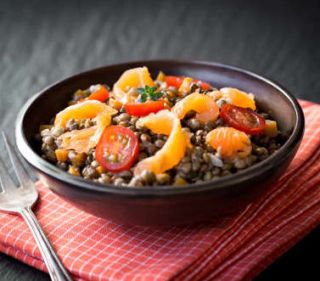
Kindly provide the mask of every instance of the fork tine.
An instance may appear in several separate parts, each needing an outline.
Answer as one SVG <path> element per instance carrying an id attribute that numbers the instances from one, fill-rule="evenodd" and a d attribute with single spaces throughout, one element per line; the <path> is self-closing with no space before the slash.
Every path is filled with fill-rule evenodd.
<path id="1" fill-rule="evenodd" d="M 21 188 L 22 187 L 26 187 L 30 185 L 32 186 L 33 183 L 30 177 L 26 172 L 20 161 L 16 155 L 7 138 L 4 132 L 2 130 L 2 135 L 6 149 L 7 149 L 10 160 L 10 161 L 18 179 Z"/>
<path id="2" fill-rule="evenodd" d="M 2 190 L 2 192 L 9 192 L 16 188 L 16 186 L 10 177 L 7 173 L 6 168 L 0 159 L 0 183 Z"/>

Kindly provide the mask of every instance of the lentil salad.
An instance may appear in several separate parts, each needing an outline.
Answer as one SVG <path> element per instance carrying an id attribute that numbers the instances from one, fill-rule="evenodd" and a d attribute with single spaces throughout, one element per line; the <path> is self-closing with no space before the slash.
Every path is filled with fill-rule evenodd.
<path id="1" fill-rule="evenodd" d="M 104 184 L 112 184 L 118 186 L 136 186 L 165 185 L 179 186 L 211 180 L 235 173 L 263 160 L 276 151 L 284 142 L 286 138 L 277 128 L 277 122 L 267 113 L 263 112 L 257 107 L 253 95 L 234 88 L 217 89 L 206 82 L 189 77 L 169 76 L 160 71 L 154 81 L 145 66 L 125 71 L 111 89 L 106 85 L 94 85 L 86 89 L 80 89 L 73 94 L 68 106 L 54 117 L 52 124 L 41 126 L 38 138 L 41 142 L 42 157 L 69 173 L 73 175 Z"/>

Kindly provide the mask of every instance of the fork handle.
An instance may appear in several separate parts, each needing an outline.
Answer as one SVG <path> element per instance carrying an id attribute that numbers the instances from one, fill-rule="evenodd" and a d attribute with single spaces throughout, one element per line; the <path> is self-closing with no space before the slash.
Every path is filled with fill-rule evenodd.
<path id="1" fill-rule="evenodd" d="M 50 276 L 53 281 L 72 281 L 72 279 L 58 257 L 52 247 L 49 241 L 45 235 L 33 212 L 31 208 L 27 207 L 20 210 L 20 215 L 24 218 L 30 229 L 36 241 L 48 270 Z"/>

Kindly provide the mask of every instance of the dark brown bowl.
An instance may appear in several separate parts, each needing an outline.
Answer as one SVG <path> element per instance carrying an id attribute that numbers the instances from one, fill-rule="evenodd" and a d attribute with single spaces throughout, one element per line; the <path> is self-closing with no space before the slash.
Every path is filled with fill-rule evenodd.
<path id="1" fill-rule="evenodd" d="M 16 140 L 19 151 L 28 162 L 36 171 L 42 181 L 53 191 L 77 207 L 97 216 L 128 224 L 151 225 L 174 225 L 206 221 L 238 211 L 263 193 L 275 182 L 288 166 L 297 151 L 304 132 L 304 117 L 301 109 L 295 98 L 277 84 L 256 74 L 237 68 L 221 64 L 206 62 L 159 60 L 124 63 L 103 67 L 72 76 L 45 89 L 30 99 L 21 110 L 17 119 L 16 130 Z M 235 174 L 211 181 L 182 187 L 162 186 L 139 188 L 115 187 L 111 185 L 103 185 L 72 176 L 46 161 L 39 156 L 39 147 L 33 138 L 39 129 L 40 124 L 46 124 L 59 111 L 65 107 L 72 93 L 79 88 L 86 88 L 92 84 L 105 83 L 111 85 L 117 80 L 121 73 L 127 69 L 143 65 L 148 67 L 154 77 L 160 69 L 168 74 L 183 75 L 189 76 L 204 80 L 219 88 L 225 86 L 236 87 L 248 92 L 254 93 L 259 107 L 276 119 L 281 131 L 288 133 L 289 137 L 285 144 L 275 153 L 265 160 L 249 168 Z"/>

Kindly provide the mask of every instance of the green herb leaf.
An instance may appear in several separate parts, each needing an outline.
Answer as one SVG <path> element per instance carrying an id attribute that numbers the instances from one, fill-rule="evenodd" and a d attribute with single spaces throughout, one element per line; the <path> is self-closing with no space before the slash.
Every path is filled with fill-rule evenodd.
<path id="1" fill-rule="evenodd" d="M 161 92 L 156 92 L 157 88 L 155 87 L 146 86 L 143 88 L 138 88 L 138 91 L 140 95 L 139 101 L 142 102 L 146 102 L 148 98 L 152 100 L 155 101 L 157 100 L 163 96 L 163 93 Z"/>
<path id="2" fill-rule="evenodd" d="M 161 92 L 152 92 L 154 93 L 150 93 L 150 98 L 154 101 L 158 100 L 159 99 L 163 96 L 163 93 Z"/>

